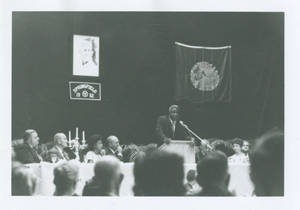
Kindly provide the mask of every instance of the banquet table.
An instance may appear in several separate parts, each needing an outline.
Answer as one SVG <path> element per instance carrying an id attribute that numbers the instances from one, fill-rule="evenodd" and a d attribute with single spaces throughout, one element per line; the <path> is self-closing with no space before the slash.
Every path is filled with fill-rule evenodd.
<path id="1" fill-rule="evenodd" d="M 237 196 L 251 196 L 253 191 L 253 186 L 250 179 L 249 174 L 249 164 L 229 164 L 230 181 L 229 186 L 229 190 L 234 191 Z M 27 167 L 31 168 L 38 179 L 36 187 L 35 195 L 39 195 L 48 196 L 53 195 L 55 190 L 55 186 L 53 182 L 54 177 L 53 174 L 53 170 L 56 164 L 44 162 L 37 164 L 27 164 Z M 120 196 L 133 196 L 133 192 L 132 190 L 134 183 L 133 169 L 134 163 L 122 163 L 121 168 L 124 178 L 121 185 L 120 190 Z M 87 163 L 79 163 L 79 181 L 75 193 L 81 196 L 84 185 L 86 181 L 91 178 L 94 174 L 93 168 L 95 164 Z M 191 169 L 196 169 L 196 164 L 189 164 L 185 163 L 184 166 L 185 174 Z"/>

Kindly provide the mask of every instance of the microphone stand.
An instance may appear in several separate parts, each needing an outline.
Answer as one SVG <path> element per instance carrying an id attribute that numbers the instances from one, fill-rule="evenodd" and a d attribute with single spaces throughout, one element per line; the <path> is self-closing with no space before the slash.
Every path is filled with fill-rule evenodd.
<path id="1" fill-rule="evenodd" d="M 181 121 L 180 120 L 180 124 L 191 134 L 198 139 L 201 143 L 201 144 L 205 144 L 210 150 L 214 150 L 213 149 L 207 142 L 206 144 L 202 138 L 201 138 L 195 133 L 190 129 L 189 130 L 188 126 Z"/>

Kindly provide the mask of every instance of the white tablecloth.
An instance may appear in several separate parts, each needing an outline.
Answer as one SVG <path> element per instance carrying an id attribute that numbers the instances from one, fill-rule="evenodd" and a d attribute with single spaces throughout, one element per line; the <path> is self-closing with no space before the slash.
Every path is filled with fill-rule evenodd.
<path id="1" fill-rule="evenodd" d="M 251 196 L 253 191 L 253 186 L 250 180 L 249 175 L 249 165 L 229 165 L 229 172 L 231 176 L 229 187 L 230 190 L 234 190 L 237 196 Z M 31 168 L 34 172 L 38 178 L 38 181 L 36 189 L 36 195 L 53 195 L 55 188 L 53 181 L 53 170 L 56 165 L 49 163 L 43 162 L 39 164 L 28 164 L 27 166 Z M 134 184 L 133 167 L 133 163 L 122 163 L 122 170 L 124 177 L 120 190 L 120 196 L 133 196 L 132 188 Z M 77 185 L 76 194 L 81 195 L 84 186 L 86 181 L 92 177 L 94 173 L 93 168 L 94 164 L 79 163 L 80 166 L 79 177 L 80 180 Z M 185 164 L 185 175 L 189 169 L 196 169 L 196 164 Z"/>

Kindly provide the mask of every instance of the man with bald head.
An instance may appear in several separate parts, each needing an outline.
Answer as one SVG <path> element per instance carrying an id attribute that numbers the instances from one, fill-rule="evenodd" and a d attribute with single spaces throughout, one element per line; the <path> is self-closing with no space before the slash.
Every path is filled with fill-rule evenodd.
<path id="1" fill-rule="evenodd" d="M 94 177 L 86 183 L 85 187 L 84 187 L 82 195 L 85 196 L 119 196 L 119 191 L 121 183 L 123 179 L 123 175 L 121 172 L 120 160 L 113 156 L 104 156 L 101 160 L 97 161 L 94 167 Z"/>
<path id="2" fill-rule="evenodd" d="M 23 138 L 24 143 L 20 146 L 15 148 L 16 155 L 16 159 L 21 162 L 25 164 L 32 163 L 38 163 L 43 160 L 41 156 L 38 154 L 37 149 L 39 142 L 39 138 L 38 134 L 35 130 L 31 129 L 27 129 L 24 133 Z"/>
<path id="3" fill-rule="evenodd" d="M 158 139 L 158 146 L 159 146 L 164 143 L 169 144 L 171 140 L 189 140 L 191 137 L 184 127 L 179 123 L 179 106 L 177 105 L 171 105 L 168 110 L 168 115 L 164 115 L 159 117 L 157 121 L 156 128 L 156 135 Z"/>
<path id="4" fill-rule="evenodd" d="M 60 160 L 69 160 L 69 157 L 66 155 L 65 155 L 64 151 L 63 151 L 66 146 L 67 148 L 67 138 L 65 134 L 63 133 L 58 133 L 56 134 L 55 134 L 53 139 L 54 143 L 54 145 L 48 152 L 48 158 L 50 161 L 52 157 L 56 157 L 56 162 Z"/>
<path id="5" fill-rule="evenodd" d="M 114 156 L 120 160 L 124 159 L 123 158 L 122 151 L 122 149 L 119 143 L 119 139 L 116 136 L 112 135 L 108 137 L 107 136 L 106 144 L 107 144 L 105 149 L 105 153 L 106 155 L 110 155 Z"/>

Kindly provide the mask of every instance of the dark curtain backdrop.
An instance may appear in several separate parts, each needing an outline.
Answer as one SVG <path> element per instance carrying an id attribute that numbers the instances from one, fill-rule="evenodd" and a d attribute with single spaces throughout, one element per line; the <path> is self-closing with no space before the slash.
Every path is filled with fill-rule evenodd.
<path id="1" fill-rule="evenodd" d="M 192 13 L 160 12 L 156 13 L 138 12 L 14 12 L 12 21 L 12 139 L 21 138 L 23 131 L 28 128 L 37 129 L 42 142 L 49 141 L 57 131 L 66 132 L 71 129 L 75 132 L 75 127 L 86 129 L 86 135 L 97 133 L 105 135 L 114 134 L 120 137 L 121 143 L 148 143 L 154 140 L 154 130 L 157 116 L 166 113 L 169 105 L 174 102 L 182 106 L 182 119 L 203 138 L 218 137 L 226 139 L 237 137 L 251 138 L 274 126 L 283 126 L 284 114 L 284 13 Z M 175 41 L 193 45 L 215 46 L 232 45 L 232 102 L 226 103 L 192 104 L 186 101 L 174 101 L 175 69 Z M 100 78 L 72 76 L 72 34 L 100 36 Z M 84 101 L 70 101 L 68 93 L 68 81 L 79 81 L 100 82 L 102 86 L 102 102 Z"/>

